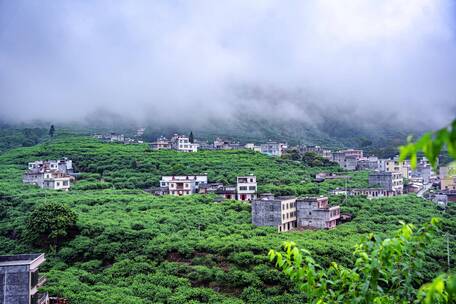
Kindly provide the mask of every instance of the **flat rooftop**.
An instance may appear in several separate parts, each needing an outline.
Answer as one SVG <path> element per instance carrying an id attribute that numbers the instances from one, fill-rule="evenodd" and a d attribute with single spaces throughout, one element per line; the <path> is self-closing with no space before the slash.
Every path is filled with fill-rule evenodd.
<path id="1" fill-rule="evenodd" d="M 44 254 L 22 254 L 18 255 L 10 255 L 0 256 L 0 267 L 5 266 L 29 265 L 41 258 L 45 259 L 44 258 Z"/>

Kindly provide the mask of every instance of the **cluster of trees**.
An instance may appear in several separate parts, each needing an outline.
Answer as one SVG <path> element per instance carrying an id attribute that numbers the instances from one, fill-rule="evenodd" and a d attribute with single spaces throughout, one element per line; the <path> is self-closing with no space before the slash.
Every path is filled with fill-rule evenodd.
<path id="1" fill-rule="evenodd" d="M 301 161 L 306 165 L 310 167 L 335 167 L 332 169 L 337 170 L 338 168 L 338 164 L 331 161 L 313 152 L 309 152 L 303 153 L 296 149 L 292 149 L 283 155 L 282 158 L 287 159 L 289 159 L 295 161 Z"/>
<path id="2" fill-rule="evenodd" d="M 13 148 L 20 147 L 29 147 L 37 144 L 46 137 L 48 131 L 44 128 L 29 128 L 21 129 L 9 127 L 5 127 L 0 128 L 0 153 Z"/>
<path id="3" fill-rule="evenodd" d="M 43 251 L 47 251 L 47 262 L 44 266 L 49 280 L 45 287 L 51 294 L 65 297 L 74 303 L 306 303 L 307 293 L 292 282 L 268 260 L 267 254 L 270 248 L 278 249 L 282 242 L 292 239 L 298 247 L 306 247 L 321 267 L 330 267 L 333 261 L 344 267 L 350 268 L 356 266 L 351 256 L 352 248 L 371 231 L 384 238 L 400 227 L 400 221 L 417 225 L 434 216 L 442 217 L 442 227 L 447 233 L 456 234 L 456 209 L 452 205 L 446 213 L 439 211 L 432 203 L 413 196 L 407 196 L 369 201 L 361 197 L 348 198 L 330 197 L 331 204 L 341 204 L 342 211 L 353 214 L 353 220 L 329 231 L 299 231 L 280 234 L 272 227 L 256 227 L 251 224 L 250 206 L 244 202 L 230 201 L 215 204 L 213 196 L 199 195 L 184 197 L 153 197 L 140 189 L 156 183 L 161 175 L 184 173 L 208 173 L 210 181 L 234 182 L 236 175 L 252 173 L 257 175 L 261 185 L 260 191 L 287 192 L 294 194 L 326 194 L 327 190 L 343 186 L 345 181 L 335 180 L 317 184 L 310 182 L 316 172 L 333 169 L 306 166 L 300 162 L 272 158 L 248 151 L 207 151 L 189 154 L 172 151 L 150 151 L 146 145 L 126 145 L 101 143 L 89 138 L 57 135 L 52 141 L 29 148 L 18 148 L 0 155 L 0 254 Z M 21 176 L 29 160 L 58 158 L 65 156 L 72 158 L 77 169 L 83 174 L 69 192 L 45 190 L 21 183 Z M 431 280 L 439 271 L 446 270 L 446 245 L 439 233 L 423 249 L 421 273 L 417 285 Z M 349 182 L 349 186 L 365 185 L 366 172 L 355 172 Z M 36 222 L 45 219 L 42 224 Z"/>

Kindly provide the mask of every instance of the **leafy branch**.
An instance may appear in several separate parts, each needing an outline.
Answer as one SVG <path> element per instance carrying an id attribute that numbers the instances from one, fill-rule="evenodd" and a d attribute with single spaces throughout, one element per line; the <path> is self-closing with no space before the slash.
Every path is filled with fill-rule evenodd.
<path id="1" fill-rule="evenodd" d="M 448 126 L 436 131 L 431 131 L 426 133 L 415 142 L 413 142 L 413 137 L 409 136 L 407 139 L 407 144 L 399 147 L 400 153 L 400 160 L 402 161 L 410 157 L 410 164 L 413 169 L 415 169 L 417 164 L 417 154 L 422 151 L 434 169 L 436 168 L 439 155 L 443 148 L 446 146 L 449 154 L 453 159 L 456 159 L 456 119 Z"/>

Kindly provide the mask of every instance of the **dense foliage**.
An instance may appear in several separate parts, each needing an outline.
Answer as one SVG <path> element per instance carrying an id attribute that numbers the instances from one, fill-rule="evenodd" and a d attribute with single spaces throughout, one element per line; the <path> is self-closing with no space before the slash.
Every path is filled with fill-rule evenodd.
<path id="1" fill-rule="evenodd" d="M 0 155 L 0 254 L 38 251 L 43 250 L 27 240 L 27 223 L 33 211 L 47 204 L 64 204 L 77 214 L 76 230 L 57 247 L 56 251 L 47 248 L 46 269 L 49 281 L 45 289 L 53 294 L 66 297 L 74 303 L 305 303 L 305 295 L 268 261 L 268 250 L 287 240 L 293 240 L 297 246 L 306 247 L 322 267 L 328 267 L 333 260 L 346 267 L 354 266 L 351 257 L 352 248 L 371 232 L 386 237 L 400 227 L 399 221 L 417 224 L 436 216 L 442 217 L 443 229 L 454 234 L 456 230 L 455 211 L 452 205 L 445 215 L 430 202 L 413 196 L 407 196 L 369 201 L 361 197 L 351 198 L 331 197 L 331 204 L 341 204 L 342 212 L 353 213 L 353 220 L 328 231 L 297 231 L 279 234 L 274 227 L 256 227 L 251 224 L 250 204 L 235 201 L 215 202 L 213 196 L 195 195 L 187 197 L 154 197 L 141 190 L 156 185 L 161 175 L 207 173 L 210 180 L 233 184 L 237 175 L 253 173 L 258 177 L 260 191 L 281 194 L 327 194 L 328 190 L 345 186 L 345 180 L 332 180 L 317 184 L 312 182 L 315 173 L 322 171 L 338 171 L 335 167 L 322 168 L 305 166 L 302 162 L 272 158 L 249 151 L 204 151 L 196 153 L 180 153 L 173 151 L 152 151 L 145 145 L 127 145 L 102 143 L 90 138 L 57 135 L 53 140 L 36 146 L 11 150 Z M 28 161 L 70 157 L 81 174 L 69 192 L 44 190 L 20 182 Z M 446 268 L 446 248 L 440 235 L 435 235 L 426 248 L 422 270 L 423 283 L 429 281 Z M 348 187 L 362 187 L 367 185 L 367 172 L 356 172 L 348 182 Z"/>
<path id="2" fill-rule="evenodd" d="M 45 138 L 47 134 L 47 130 L 43 128 L 28 128 L 22 129 L 7 127 L 0 127 L 0 153 L 12 148 L 19 147 L 25 147 L 32 146 L 38 144 L 41 140 Z"/>
<path id="3" fill-rule="evenodd" d="M 77 217 L 76 213 L 67 206 L 57 202 L 47 202 L 38 206 L 37 206 L 29 216 L 27 220 L 26 229 L 26 235 L 29 241 L 38 246 L 44 247 L 49 245 L 55 247 L 70 236 L 75 227 Z"/>
<path id="4" fill-rule="evenodd" d="M 292 242 L 284 242 L 283 251 L 270 250 L 269 257 L 296 285 L 299 289 L 305 292 L 307 303 L 422 303 L 453 303 L 456 299 L 456 276 L 449 276 L 446 281 L 440 281 L 441 288 L 433 288 L 434 282 L 420 289 L 416 288 L 422 280 L 423 261 L 425 257 L 425 246 L 435 235 L 438 230 L 438 219 L 434 218 L 418 230 L 412 224 L 404 224 L 393 238 L 382 239 L 370 234 L 366 240 L 357 246 L 353 253 L 355 260 L 353 268 L 347 268 L 334 262 L 327 268 L 320 266 L 311 256 L 307 250 L 300 249 Z"/>

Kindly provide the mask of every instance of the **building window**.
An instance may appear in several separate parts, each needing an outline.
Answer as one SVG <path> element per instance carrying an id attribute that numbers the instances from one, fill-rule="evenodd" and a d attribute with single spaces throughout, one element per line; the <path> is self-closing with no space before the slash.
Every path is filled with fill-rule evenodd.
<path id="1" fill-rule="evenodd" d="M 254 186 L 249 186 L 249 190 L 251 190 L 255 191 L 256 189 L 256 187 Z"/>
<path id="2" fill-rule="evenodd" d="M 242 191 L 243 191 L 247 190 L 247 186 L 241 186 L 238 188 Z"/>

